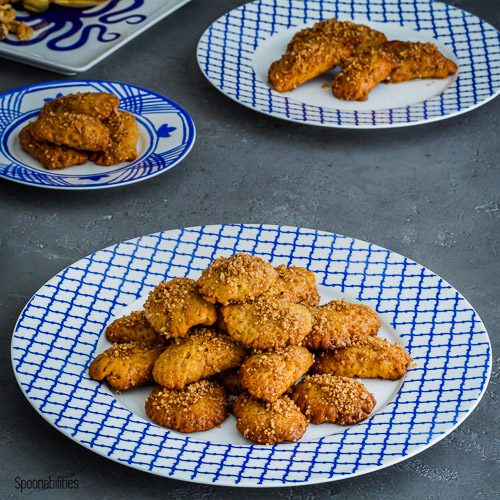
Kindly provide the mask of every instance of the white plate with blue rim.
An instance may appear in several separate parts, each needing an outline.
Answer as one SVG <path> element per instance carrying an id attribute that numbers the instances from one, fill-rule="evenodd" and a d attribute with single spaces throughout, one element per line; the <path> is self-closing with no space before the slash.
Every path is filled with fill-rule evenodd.
<path id="1" fill-rule="evenodd" d="M 127 84 L 99 81 L 73 80 L 46 82 L 12 90 L 0 95 L 0 177 L 12 181 L 44 188 L 77 190 L 98 189 L 123 186 L 151 178 L 169 170 L 179 163 L 190 152 L 195 140 L 195 129 L 193 121 L 187 112 L 177 104 L 166 97 L 149 90 Z M 19 141 L 19 132 L 29 122 L 35 119 L 44 103 L 61 96 L 79 92 L 108 92 L 120 97 L 120 108 L 134 115 L 139 126 L 139 136 L 137 146 L 138 156 L 136 160 L 103 167 L 90 162 L 60 170 L 47 170 L 36 160 L 22 150 Z"/>
<path id="2" fill-rule="evenodd" d="M 159 2 L 148 2 L 144 0 L 107 0 L 100 5 L 85 9 L 64 7 L 52 4 L 43 14 L 31 14 L 18 10 L 17 19 L 25 22 L 35 30 L 33 35 L 28 41 L 19 41 L 15 35 L 9 35 L 0 44 L 0 57 L 3 57 L 69 75 L 86 71 L 147 29 L 191 0 L 163 0 Z"/>
<path id="3" fill-rule="evenodd" d="M 290 121 L 320 126 L 359 129 L 390 128 L 422 124 L 452 117 L 471 110 L 493 99 L 500 91 L 500 68 L 496 62 L 500 51 L 499 36 L 497 30 L 482 20 L 453 6 L 431 0 L 416 0 L 409 2 L 394 0 L 319 0 L 315 1 L 295 0 L 258 0 L 241 6 L 227 13 L 212 24 L 201 37 L 197 51 L 198 63 L 206 78 L 225 95 L 247 107 L 265 114 Z M 277 93 L 267 82 L 267 72 L 270 64 L 284 53 L 288 42 L 296 32 L 317 22 L 334 17 L 367 25 L 386 34 L 387 38 L 410 41 L 431 42 L 458 65 L 458 73 L 442 80 L 434 79 L 417 80 L 396 84 L 379 84 L 364 102 L 345 101 L 333 97 L 330 85 L 336 71 L 328 72 L 287 93 Z"/>
<path id="4" fill-rule="evenodd" d="M 360 240 L 323 231 L 285 226 L 236 224 L 186 228 L 147 235 L 106 248 L 76 262 L 48 281 L 29 301 L 16 323 L 11 346 L 13 369 L 21 389 L 36 411 L 59 431 L 85 447 L 118 463 L 161 476 L 214 485 L 254 487 L 292 486 L 325 482 L 361 475 L 396 464 L 434 445 L 461 424 L 476 406 L 485 392 L 491 371 L 491 347 L 485 327 L 471 305 L 453 287 L 430 270 L 394 252 Z M 109 345 L 102 334 L 106 326 L 117 317 L 140 308 L 149 291 L 163 280 L 184 276 L 196 279 L 214 258 L 246 251 L 276 264 L 303 266 L 315 272 L 322 301 L 340 298 L 369 305 L 380 314 L 382 326 L 379 335 L 402 344 L 415 361 L 401 381 L 363 380 L 378 400 L 372 416 L 358 425 L 343 427 L 331 424 L 310 425 L 300 442 L 265 446 L 252 444 L 237 433 L 232 415 L 218 429 L 185 435 L 156 425 L 145 416 L 144 403 L 150 388 L 119 394 L 87 377 L 90 361 Z"/>

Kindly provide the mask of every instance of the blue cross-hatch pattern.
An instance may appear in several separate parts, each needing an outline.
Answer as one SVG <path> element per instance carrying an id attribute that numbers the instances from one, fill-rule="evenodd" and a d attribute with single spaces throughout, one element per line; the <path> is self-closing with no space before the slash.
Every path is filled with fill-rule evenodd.
<path id="1" fill-rule="evenodd" d="M 115 245 L 86 257 L 55 276 L 32 298 L 20 316 L 14 333 L 12 352 L 14 369 L 23 391 L 40 414 L 65 434 L 95 451 L 125 464 L 161 475 L 202 482 L 241 485 L 289 485 L 339 479 L 400 461 L 441 438 L 460 423 L 475 406 L 485 388 L 490 372 L 490 344 L 482 322 L 467 301 L 446 282 L 417 263 L 383 248 L 344 236 L 313 230 L 279 226 L 245 225 L 221 225 L 175 230 L 149 235 Z M 249 252 L 267 259 L 274 265 L 292 263 L 314 271 L 320 284 L 351 295 L 371 306 L 390 320 L 415 362 L 394 400 L 366 421 L 336 434 L 313 441 L 273 446 L 216 444 L 171 432 L 133 414 L 99 384 L 88 378 L 87 371 L 105 325 L 124 308 L 163 280 L 181 276 L 196 277 L 214 258 L 238 251 Z"/>
<path id="2" fill-rule="evenodd" d="M 201 38 L 198 48 L 198 58 L 202 71 L 212 83 L 226 94 L 246 106 L 264 113 L 299 122 L 318 125 L 358 128 L 395 126 L 436 119 L 456 114 L 494 97 L 500 90 L 500 40 L 498 31 L 480 19 L 455 7 L 432 0 L 259 0 L 244 5 L 226 14 L 211 25 Z M 314 23 L 331 17 L 385 23 L 401 25 L 439 40 L 453 52 L 459 63 L 458 79 L 442 94 L 421 102 L 404 107 L 372 111 L 338 110 L 303 103 L 276 92 L 256 76 L 252 64 L 253 55 L 257 47 L 276 32 L 295 26 Z"/>

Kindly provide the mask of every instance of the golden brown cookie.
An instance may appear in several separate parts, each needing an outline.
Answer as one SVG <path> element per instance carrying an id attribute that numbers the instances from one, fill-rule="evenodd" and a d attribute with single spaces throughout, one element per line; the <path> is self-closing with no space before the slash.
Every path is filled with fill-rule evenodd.
<path id="1" fill-rule="evenodd" d="M 300 303 L 309 306 L 318 306 L 320 299 L 317 289 L 316 280 L 314 273 L 304 268 L 294 266 L 288 267 L 281 265 L 276 268 L 278 275 L 278 279 L 264 295 L 268 297 L 277 297 L 293 303 Z"/>
<path id="2" fill-rule="evenodd" d="M 106 379 L 110 386 L 119 391 L 127 391 L 153 382 L 152 372 L 155 362 L 165 348 L 163 345 L 152 346 L 152 345 L 130 342 L 132 343 L 117 344 L 98 355 L 91 363 L 89 367 L 89 376 L 93 379 L 99 381 Z"/>
<path id="3" fill-rule="evenodd" d="M 392 55 L 396 63 L 395 67 L 387 78 L 387 83 L 398 83 L 411 80 L 418 78 L 436 78 L 443 79 L 456 72 L 458 68 L 456 64 L 441 53 L 434 44 L 430 43 L 414 42 L 405 42 L 394 40 L 383 44 L 383 50 Z"/>
<path id="4" fill-rule="evenodd" d="M 380 319 L 377 313 L 367 306 L 362 304 L 353 303 L 349 303 L 344 300 L 333 300 L 319 307 L 323 309 L 328 309 L 336 312 L 338 323 L 346 323 L 350 336 L 363 335 L 376 335 L 381 325 Z"/>
<path id="5" fill-rule="evenodd" d="M 300 343 L 310 331 L 312 326 L 312 315 L 305 306 L 271 298 L 259 298 L 254 301 L 240 304 L 231 304 L 222 308 L 222 313 L 230 336 L 244 345 L 254 349 L 272 349 Z"/>
<path id="6" fill-rule="evenodd" d="M 284 396 L 273 403 L 266 403 L 258 400 L 246 394 L 237 397 L 232 406 L 233 412 L 237 419 L 236 427 L 246 439 L 262 444 L 270 445 L 288 441 L 296 442 L 301 438 L 307 428 L 308 423 L 306 419 L 299 409 L 289 397 Z"/>
<path id="7" fill-rule="evenodd" d="M 343 316 L 334 310 L 322 307 L 311 307 L 310 310 L 313 320 L 312 328 L 309 334 L 307 335 L 302 344 L 309 349 L 316 350 L 327 350 L 345 347 L 350 344 L 352 335 L 349 327 L 349 323 L 343 320 Z"/>
<path id="8" fill-rule="evenodd" d="M 194 329 L 191 335 L 184 339 L 180 339 L 166 348 L 155 364 L 153 374 L 155 381 L 162 386 L 173 389 L 182 389 L 188 384 L 211 376 L 240 365 L 245 355 L 245 348 L 235 343 L 228 335 L 207 328 L 199 327 Z"/>
<path id="9" fill-rule="evenodd" d="M 209 326 L 215 323 L 217 319 L 217 312 L 215 306 L 206 302 L 196 291 L 195 282 L 188 278 L 176 278 L 166 282 L 160 283 L 150 293 L 144 307 L 146 318 L 156 331 L 168 338 L 186 337 L 190 328 L 197 325 L 205 325 Z"/>
<path id="10" fill-rule="evenodd" d="M 117 108 L 120 102 L 119 98 L 113 94 L 102 92 L 85 92 L 81 93 L 69 94 L 52 100 L 46 103 L 42 108 L 41 113 L 68 112 L 90 115 L 101 120 L 107 119 Z"/>
<path id="11" fill-rule="evenodd" d="M 335 18 L 316 23 L 313 27 L 304 29 L 295 34 L 288 46 L 285 54 L 278 60 L 272 63 L 268 72 L 268 81 L 276 91 L 281 92 L 289 91 L 304 83 L 333 68 L 351 55 L 355 49 L 361 46 L 377 45 L 387 40 L 384 34 L 365 26 L 346 21 L 339 21 Z"/>
<path id="12" fill-rule="evenodd" d="M 396 66 L 394 59 L 391 55 L 377 47 L 370 47 L 348 59 L 340 72 L 332 82 L 332 91 L 334 96 L 339 99 L 348 100 L 365 101 L 368 97 L 369 93 L 381 82 L 388 78 L 388 77 Z"/>
<path id="13" fill-rule="evenodd" d="M 22 129 L 19 134 L 19 139 L 21 147 L 24 151 L 37 160 L 47 169 L 61 169 L 76 165 L 82 164 L 88 161 L 88 155 L 85 151 L 81 151 L 67 146 L 60 146 L 46 142 L 38 141 L 33 137 L 32 130 L 33 123 L 30 123 Z"/>
<path id="14" fill-rule="evenodd" d="M 241 302 L 253 299 L 261 295 L 269 289 L 277 278 L 277 272 L 269 263 L 256 256 L 243 253 L 238 253 L 230 257 L 220 257 L 214 260 L 208 268 L 204 270 L 197 282 L 198 292 L 209 302 L 227 304 L 231 302 Z"/>
<path id="15" fill-rule="evenodd" d="M 156 387 L 147 399 L 145 405 L 146 415 L 155 423 L 174 430 L 185 433 L 205 431 L 221 425 L 227 416 L 227 397 L 223 388 L 217 383 L 206 380 L 203 380 L 190 384 L 181 390 Z"/>
<path id="16" fill-rule="evenodd" d="M 342 425 L 353 425 L 366 419 L 374 408 L 376 404 L 375 398 L 365 387 L 361 382 L 349 378 L 330 375 L 313 375 L 306 377 L 293 388 L 291 396 L 304 415 L 314 424 L 320 424 L 326 422 Z"/>
<path id="17" fill-rule="evenodd" d="M 327 373 L 346 377 L 377 378 L 392 380 L 396 380 L 404 376 L 411 361 L 409 354 L 398 344 L 391 344 L 385 339 L 373 336 L 354 337 L 350 346 L 334 351 L 321 353 L 312 367 L 312 373 Z"/>
<path id="18" fill-rule="evenodd" d="M 91 151 L 104 151 L 110 144 L 110 136 L 108 128 L 100 121 L 95 117 L 83 114 L 79 114 L 68 112 L 56 113 L 48 112 L 40 115 L 38 119 L 32 123 L 30 131 L 35 141 L 48 142 L 61 146 L 67 146 L 78 150 Z"/>
<path id="19" fill-rule="evenodd" d="M 241 379 L 239 375 L 239 368 L 235 368 L 226 371 L 217 375 L 216 379 L 224 388 L 228 394 L 232 395 L 236 395 L 240 394 L 246 391 L 242 384 Z"/>
<path id="20" fill-rule="evenodd" d="M 245 359 L 239 371 L 241 383 L 252 396 L 270 403 L 274 402 L 281 396 L 308 371 L 314 360 L 314 356 L 305 348 L 300 346 L 289 346 L 278 350 L 261 353 L 256 353 Z"/>
<path id="21" fill-rule="evenodd" d="M 115 320 L 106 328 L 105 335 L 108 341 L 112 343 L 117 343 L 140 342 L 150 344 L 158 344 L 164 341 L 164 337 L 155 331 L 146 319 L 144 311 L 136 311 Z"/>
<path id="22" fill-rule="evenodd" d="M 116 110 L 105 122 L 110 132 L 111 144 L 105 151 L 93 153 L 91 158 L 97 165 L 108 166 L 127 161 L 132 161 L 136 159 L 137 155 L 137 144 L 139 133 L 137 122 L 133 115 L 121 110 Z"/>

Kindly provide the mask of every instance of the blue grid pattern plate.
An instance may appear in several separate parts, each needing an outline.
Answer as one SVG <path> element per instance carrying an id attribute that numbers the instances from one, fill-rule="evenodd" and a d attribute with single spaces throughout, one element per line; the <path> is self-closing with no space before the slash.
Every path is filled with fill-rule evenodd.
<path id="1" fill-rule="evenodd" d="M 363 129 L 410 126 L 448 118 L 473 109 L 494 98 L 500 92 L 500 44 L 497 30 L 480 19 L 455 7 L 432 0 L 258 0 L 241 6 L 229 12 L 213 23 L 202 36 L 198 45 L 197 55 L 200 68 L 210 82 L 225 95 L 245 106 L 271 116 L 305 124 L 332 127 Z M 429 42 L 435 43 L 442 52 L 458 64 L 458 73 L 442 80 L 427 79 L 387 85 L 379 84 L 364 102 L 342 101 L 333 96 L 329 86 L 336 71 L 329 72 L 287 93 L 279 93 L 273 90 L 267 82 L 267 72 L 270 64 L 284 53 L 288 42 L 298 30 L 331 17 L 362 23 L 383 32 L 390 39 Z"/>
<path id="2" fill-rule="evenodd" d="M 353 238 L 315 230 L 271 225 L 217 225 L 166 231 L 123 242 L 95 253 L 71 265 L 46 283 L 31 299 L 19 317 L 12 339 L 12 363 L 19 385 L 31 404 L 46 420 L 70 438 L 97 453 L 125 465 L 162 476 L 207 484 L 241 486 L 287 486 L 331 481 L 375 471 L 409 458 L 439 441 L 459 425 L 477 405 L 486 388 L 491 369 L 490 342 L 483 323 L 469 303 L 448 283 L 421 265 L 391 251 Z M 300 442 L 270 446 L 252 445 L 237 433 L 232 415 L 217 430 L 185 435 L 155 425 L 145 416 L 144 403 L 150 387 L 119 395 L 87 377 L 90 360 L 108 346 L 102 332 L 109 321 L 141 306 L 146 294 L 162 280 L 183 276 L 195 278 L 218 256 L 227 256 L 239 251 L 258 255 L 274 264 L 305 266 L 316 273 L 322 300 L 340 297 L 365 303 L 378 311 L 382 321 L 381 335 L 403 344 L 415 361 L 402 381 L 364 381 L 379 401 L 375 411 L 367 421 L 351 427 L 311 424 Z"/>
<path id="3" fill-rule="evenodd" d="M 53 5 L 44 13 L 30 16 L 27 12 L 18 11 L 18 19 L 24 21 L 34 29 L 34 35 L 30 40 L 22 42 L 10 35 L 0 43 L 0 56 L 68 75 L 86 71 L 147 29 L 191 0 L 163 0 L 159 2 L 141 0 L 108 0 L 101 5 L 87 9 L 70 8 Z"/>
<path id="4" fill-rule="evenodd" d="M 0 95 L 0 178 L 43 188 L 79 190 L 84 189 L 99 189 L 126 185 L 150 178 L 167 171 L 180 162 L 191 151 L 195 138 L 195 129 L 192 119 L 184 109 L 166 97 L 142 88 L 126 84 L 101 81 L 70 81 L 46 82 L 16 89 Z M 21 149 L 18 137 L 20 130 L 30 121 L 34 120 L 44 103 L 60 96 L 78 92 L 111 92 L 121 99 L 120 108 L 132 113 L 136 118 L 139 128 L 139 137 L 137 145 L 138 155 L 137 160 L 117 164 L 110 167 L 103 167 L 90 162 L 60 170 L 48 170 Z"/>

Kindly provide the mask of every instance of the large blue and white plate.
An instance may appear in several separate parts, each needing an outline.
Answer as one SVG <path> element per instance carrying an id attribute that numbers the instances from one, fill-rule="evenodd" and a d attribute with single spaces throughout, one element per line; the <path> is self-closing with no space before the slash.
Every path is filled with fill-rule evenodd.
<path id="1" fill-rule="evenodd" d="M 316 230 L 270 225 L 217 225 L 166 231 L 120 243 L 80 260 L 51 279 L 31 298 L 18 319 L 12 339 L 12 363 L 19 385 L 31 404 L 47 421 L 71 439 L 109 459 L 154 474 L 193 482 L 237 486 L 286 486 L 326 482 L 367 473 L 401 462 L 438 442 L 465 420 L 483 396 L 491 372 L 491 349 L 486 329 L 471 305 L 452 286 L 426 268 L 398 254 L 372 244 L 344 236 Z M 395 382 L 374 380 L 364 381 L 378 401 L 374 414 L 365 422 L 347 428 L 331 424 L 311 425 L 299 443 L 264 446 L 249 443 L 236 431 L 234 417 L 229 417 L 220 428 L 201 433 L 181 434 L 155 425 L 145 416 L 144 401 L 151 387 L 119 395 L 86 375 L 92 358 L 108 346 L 102 331 L 113 319 L 141 307 L 147 293 L 162 280 L 185 276 L 195 278 L 218 256 L 227 256 L 239 251 L 258 255 L 276 264 L 305 266 L 316 273 L 323 302 L 338 297 L 365 303 L 379 312 L 382 323 L 380 335 L 403 344 L 415 361 L 402 381 Z"/>
<path id="2" fill-rule="evenodd" d="M 192 119 L 184 109 L 168 98 L 146 89 L 126 84 L 101 81 L 73 81 L 62 81 L 46 82 L 12 90 L 0 95 L 0 177 L 8 180 L 39 187 L 58 189 L 97 189 L 122 186 L 150 178 L 167 171 L 180 162 L 191 151 L 195 138 L 195 129 Z M 136 118 L 139 127 L 138 156 L 134 161 L 121 163 L 108 167 L 99 166 L 91 162 L 61 170 L 48 170 L 21 149 L 18 137 L 20 130 L 30 121 L 35 119 L 44 103 L 60 96 L 77 92 L 111 92 L 121 99 L 120 108 L 132 113 Z"/>
<path id="3" fill-rule="evenodd" d="M 33 15 L 18 10 L 18 19 L 25 22 L 34 29 L 34 34 L 29 41 L 19 41 L 16 36 L 10 35 L 0 43 L 0 57 L 3 57 L 65 74 L 73 74 L 86 71 L 147 29 L 191 0 L 167 0 L 157 1 L 135 0 L 107 0 L 101 5 L 87 9 L 71 8 L 52 5 L 45 13 Z"/>
<path id="4" fill-rule="evenodd" d="M 494 98 L 500 91 L 500 51 L 499 34 L 495 28 L 478 18 L 455 7 L 432 0 L 414 0 L 406 2 L 395 0 L 257 0 L 232 10 L 213 23 L 200 38 L 197 53 L 200 68 L 210 82 L 225 95 L 245 106 L 265 114 L 291 121 L 320 126 L 362 129 L 409 126 L 449 118 L 473 109 Z M 332 96 L 330 85 L 335 72 L 331 71 L 287 93 L 278 93 L 267 83 L 267 72 L 270 64 L 284 53 L 288 42 L 298 30 L 333 17 L 365 24 L 386 34 L 389 39 L 429 42 L 435 43 L 442 52 L 458 64 L 458 73 L 442 80 L 428 79 L 388 85 L 378 85 L 364 102 L 343 101 Z"/>

